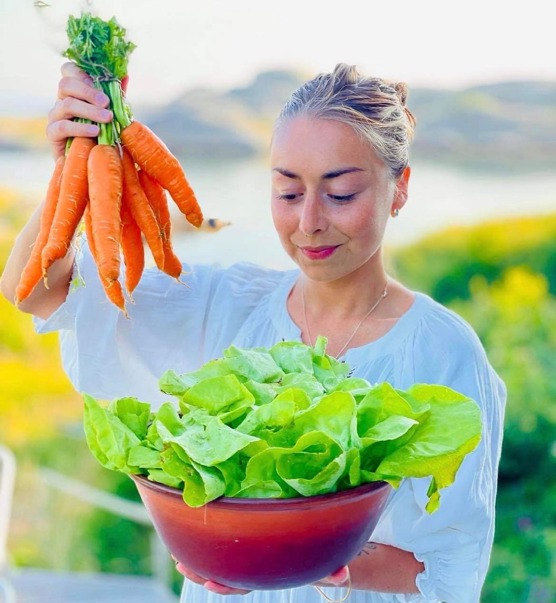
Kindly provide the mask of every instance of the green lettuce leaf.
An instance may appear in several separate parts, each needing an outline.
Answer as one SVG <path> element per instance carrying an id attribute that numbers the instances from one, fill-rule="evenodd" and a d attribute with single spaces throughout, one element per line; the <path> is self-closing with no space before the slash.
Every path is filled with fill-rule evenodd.
<path id="1" fill-rule="evenodd" d="M 440 497 L 439 490 L 453 484 L 457 472 L 466 455 L 477 447 L 481 437 L 481 415 L 479 407 L 473 400 L 447 387 L 424 384 L 417 384 L 407 390 L 408 397 L 418 403 L 425 403 L 429 408 L 425 418 L 414 431 L 410 439 L 383 459 L 378 466 L 377 472 L 402 477 L 431 477 L 431 484 L 428 494 L 430 498 L 426 508 L 430 512 L 438 508 Z"/>
<path id="2" fill-rule="evenodd" d="M 113 413 L 112 409 L 104 407 L 92 396 L 84 394 L 84 427 L 87 444 L 92 453 L 102 466 L 108 469 L 130 474 L 139 473 L 139 467 L 128 464 L 128 456 L 131 448 L 141 443 L 140 439 L 120 418 Z"/>
<path id="3" fill-rule="evenodd" d="M 174 444 L 174 449 L 179 446 L 191 460 L 208 467 L 214 466 L 228 459 L 252 442 L 256 442 L 258 438 L 240 432 L 228 426 L 217 417 L 210 416 L 202 417 L 198 415 L 185 416 L 185 429 L 181 435 L 171 437 L 167 439 L 168 443 Z"/>

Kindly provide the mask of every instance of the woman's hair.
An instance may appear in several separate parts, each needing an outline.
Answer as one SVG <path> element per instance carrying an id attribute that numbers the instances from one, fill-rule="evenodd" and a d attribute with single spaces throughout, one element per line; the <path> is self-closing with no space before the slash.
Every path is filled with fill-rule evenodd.
<path id="1" fill-rule="evenodd" d="M 331 73 L 320 74 L 297 89 L 286 103 L 276 121 L 275 128 L 291 118 L 302 115 L 312 117 L 339 121 L 350 126 L 379 153 L 395 178 L 400 176 L 409 162 L 409 146 L 413 138 L 415 119 L 405 105 L 407 97 L 407 86 L 403 83 L 394 83 L 371 77 L 363 77 L 355 67 L 342 63 L 337 65 Z"/>

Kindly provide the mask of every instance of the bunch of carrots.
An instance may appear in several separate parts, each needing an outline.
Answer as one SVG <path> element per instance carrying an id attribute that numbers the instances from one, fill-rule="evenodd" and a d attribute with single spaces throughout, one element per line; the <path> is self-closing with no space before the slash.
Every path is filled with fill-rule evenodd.
<path id="1" fill-rule="evenodd" d="M 115 20 L 105 21 L 86 12 L 79 17 L 69 16 L 67 31 L 70 44 L 64 54 L 90 75 L 97 86 L 109 96 L 114 119 L 111 124 L 98 124 L 100 129 L 98 139 L 76 137 L 67 141 L 66 154 L 57 160 L 48 188 L 41 216 L 39 233 L 16 290 L 16 303 L 23 301 L 43 278 L 47 287 L 47 272 L 54 262 L 66 255 L 76 233 L 82 223 L 107 298 L 126 314 L 126 292 L 130 298 L 141 277 L 145 264 L 143 239 L 150 250 L 157 267 L 171 277 L 179 279 L 183 265 L 172 249 L 170 213 L 167 192 L 192 226 L 200 227 L 203 215 L 192 189 L 178 160 L 148 127 L 134 118 L 121 86 L 121 81 L 127 73 L 128 56 L 136 46 L 125 39 L 125 31 Z M 121 279 L 121 259 L 125 265 L 125 279 Z"/>

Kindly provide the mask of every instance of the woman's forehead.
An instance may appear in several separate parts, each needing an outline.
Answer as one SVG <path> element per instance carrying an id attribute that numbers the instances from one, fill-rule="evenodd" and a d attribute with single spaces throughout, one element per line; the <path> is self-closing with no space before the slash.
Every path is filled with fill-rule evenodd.
<path id="1" fill-rule="evenodd" d="M 350 125 L 334 120 L 303 116 L 298 116 L 281 123 L 275 130 L 271 147 L 271 169 L 294 172 L 304 166 L 320 167 L 322 174 L 349 168 L 358 168 L 366 171 L 371 166 L 378 167 L 382 162 L 370 144 L 362 138 Z"/>

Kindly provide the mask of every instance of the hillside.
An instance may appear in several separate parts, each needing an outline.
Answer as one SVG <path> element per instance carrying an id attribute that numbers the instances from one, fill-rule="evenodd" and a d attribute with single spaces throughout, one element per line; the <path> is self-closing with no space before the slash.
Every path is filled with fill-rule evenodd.
<path id="1" fill-rule="evenodd" d="M 489 84 L 454 90 L 423 88 L 410 89 L 408 105 L 417 119 L 416 137 L 413 148 L 413 160 L 431 160 L 490 167 L 554 168 L 556 161 L 556 81 L 518 81 Z M 294 89 L 306 79 L 305 74 L 282 70 L 261 72 L 248 86 L 222 91 L 210 89 L 194 89 L 185 92 L 165 105 L 154 109 L 134 107 L 137 116 L 151 126 L 174 152 L 199 157 L 240 158 L 266 152 L 273 121 L 282 105 Z M 31 143 L 17 134 L 20 128 L 7 127 L 5 119 L 0 121 L 0 149 L 19 148 Z"/>

